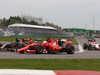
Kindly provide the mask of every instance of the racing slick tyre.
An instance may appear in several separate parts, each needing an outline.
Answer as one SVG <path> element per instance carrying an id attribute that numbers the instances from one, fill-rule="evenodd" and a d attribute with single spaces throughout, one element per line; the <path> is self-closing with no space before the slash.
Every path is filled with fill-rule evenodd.
<path id="1" fill-rule="evenodd" d="M 2 46 L 1 42 L 0 44 L 0 48 Z"/>
<path id="2" fill-rule="evenodd" d="M 83 49 L 86 49 L 87 48 L 87 44 L 85 42 L 83 45 Z"/>
<path id="3" fill-rule="evenodd" d="M 35 46 L 36 54 L 42 54 L 44 50 L 44 49 L 41 45 L 37 45 Z"/>
<path id="4" fill-rule="evenodd" d="M 74 46 L 67 46 L 67 54 L 74 54 L 75 50 Z"/>
<path id="5" fill-rule="evenodd" d="M 0 42 L 0 51 L 1 49 L 2 44 Z"/>
<path id="6" fill-rule="evenodd" d="M 23 54 L 24 54 L 24 51 L 21 51 L 18 53 Z"/>
<path id="7" fill-rule="evenodd" d="M 91 50 L 92 49 L 92 45 L 90 43 L 88 46 L 88 50 Z"/>

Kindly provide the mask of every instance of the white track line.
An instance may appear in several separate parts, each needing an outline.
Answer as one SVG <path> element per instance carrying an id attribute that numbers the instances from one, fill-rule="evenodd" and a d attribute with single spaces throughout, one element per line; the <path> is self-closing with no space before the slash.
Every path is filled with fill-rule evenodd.
<path id="1" fill-rule="evenodd" d="M 84 51 L 80 43 L 77 39 L 78 38 L 75 38 L 79 44 L 78 47 L 79 45 L 79 51 L 78 51 L 74 53 L 79 53 L 84 52 Z"/>

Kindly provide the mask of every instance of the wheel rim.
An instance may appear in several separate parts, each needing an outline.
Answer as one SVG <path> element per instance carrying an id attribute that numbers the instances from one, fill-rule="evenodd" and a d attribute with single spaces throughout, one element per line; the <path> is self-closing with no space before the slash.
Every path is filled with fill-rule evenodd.
<path id="1" fill-rule="evenodd" d="M 39 49 L 39 52 L 42 53 L 43 51 L 43 49 Z"/>
<path id="2" fill-rule="evenodd" d="M 38 52 L 41 53 L 43 53 L 43 49 L 40 45 L 38 48 Z"/>

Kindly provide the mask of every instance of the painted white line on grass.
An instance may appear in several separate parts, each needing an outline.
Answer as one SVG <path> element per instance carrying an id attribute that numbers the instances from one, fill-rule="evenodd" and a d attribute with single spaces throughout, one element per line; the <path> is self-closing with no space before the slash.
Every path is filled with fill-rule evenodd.
<path id="1" fill-rule="evenodd" d="M 74 53 L 79 53 L 84 52 L 84 51 L 80 43 L 77 39 L 78 38 L 75 38 L 79 44 L 78 47 L 79 47 L 79 51 L 78 51 Z"/>
<path id="2" fill-rule="evenodd" d="M 29 70 L 17 69 L 0 69 L 0 75 L 55 75 L 57 74 L 53 72 L 55 71 L 49 70 Z"/>

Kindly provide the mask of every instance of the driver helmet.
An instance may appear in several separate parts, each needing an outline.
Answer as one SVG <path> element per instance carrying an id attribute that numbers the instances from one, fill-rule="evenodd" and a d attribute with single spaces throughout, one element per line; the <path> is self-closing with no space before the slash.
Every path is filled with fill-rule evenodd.
<path id="1" fill-rule="evenodd" d="M 38 43 L 36 40 L 35 43 Z"/>
<path id="2" fill-rule="evenodd" d="M 47 41 L 43 41 L 43 45 L 45 43 L 47 43 Z"/>

